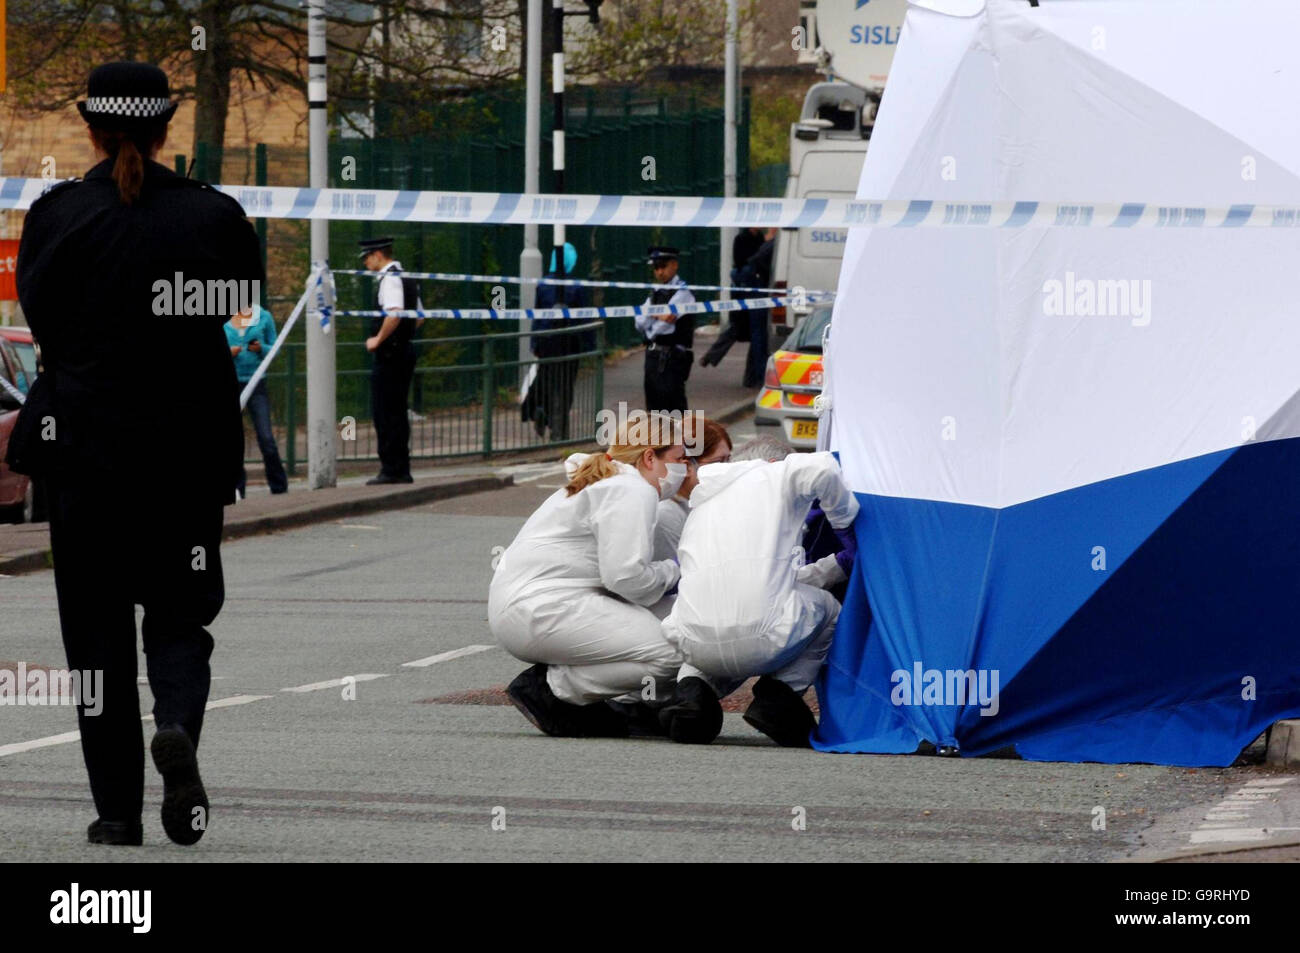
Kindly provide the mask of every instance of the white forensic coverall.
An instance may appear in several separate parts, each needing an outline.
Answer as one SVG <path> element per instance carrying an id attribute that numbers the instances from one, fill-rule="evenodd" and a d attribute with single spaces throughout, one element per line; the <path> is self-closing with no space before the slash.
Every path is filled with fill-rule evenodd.
<path id="1" fill-rule="evenodd" d="M 722 694 L 734 689 L 740 680 L 756 675 L 772 675 L 800 694 L 811 685 L 827 655 L 840 607 L 835 597 L 817 586 L 833 585 L 845 578 L 832 556 L 804 566 L 800 538 L 812 500 L 817 499 L 834 529 L 850 527 L 859 508 L 832 454 L 793 454 L 778 462 L 749 461 L 702 466 L 678 549 L 682 575 L 678 595 L 663 625 L 666 640 L 681 650 L 685 662 L 677 678 L 701 677 Z"/>
<path id="2" fill-rule="evenodd" d="M 678 580 L 679 570 L 674 561 L 652 561 L 652 541 L 658 495 L 634 467 L 614 461 L 617 474 L 589 485 L 571 497 L 561 488 L 532 515 L 500 559 L 489 589 L 488 614 L 491 632 L 508 652 L 523 661 L 548 664 L 547 683 L 559 700 L 583 705 L 643 690 L 645 675 L 658 680 L 671 679 L 681 666 L 681 655 L 664 640 L 660 619 L 650 610 Z M 569 476 L 586 455 L 574 453 L 565 464 Z"/>
<path id="3" fill-rule="evenodd" d="M 676 559 L 681 534 L 689 512 L 689 501 L 675 494 L 672 498 L 658 502 L 657 513 L 654 535 L 653 554 L 655 560 Z"/>

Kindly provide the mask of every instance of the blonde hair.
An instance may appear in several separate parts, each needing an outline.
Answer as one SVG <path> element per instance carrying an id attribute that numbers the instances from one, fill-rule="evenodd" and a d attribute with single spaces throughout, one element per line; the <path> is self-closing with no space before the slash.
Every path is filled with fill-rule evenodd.
<path id="1" fill-rule="evenodd" d="M 647 449 L 653 450 L 657 456 L 682 443 L 681 424 L 666 415 L 655 413 L 645 414 L 639 411 L 632 413 L 620 428 L 607 450 L 592 453 L 575 470 L 565 488 L 568 496 L 573 496 L 586 487 L 618 473 L 615 462 L 634 466 Z"/>

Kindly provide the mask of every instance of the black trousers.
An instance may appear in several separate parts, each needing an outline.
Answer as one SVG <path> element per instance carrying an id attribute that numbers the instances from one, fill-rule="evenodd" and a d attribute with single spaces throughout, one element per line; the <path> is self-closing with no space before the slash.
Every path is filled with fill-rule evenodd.
<path id="1" fill-rule="evenodd" d="M 555 440 L 569 440 L 570 414 L 580 362 L 576 359 L 540 363 L 535 384 L 538 393 L 539 405 L 544 414 L 544 419 L 551 429 L 551 438 Z"/>
<path id="2" fill-rule="evenodd" d="M 685 387 L 693 360 L 693 352 L 675 348 L 647 348 L 645 358 L 644 385 L 646 400 L 646 410 L 666 412 L 678 411 L 685 413 L 688 409 Z"/>
<path id="3" fill-rule="evenodd" d="M 372 406 L 381 470 L 385 474 L 396 477 L 408 476 L 410 472 L 410 427 L 408 414 L 410 389 L 416 360 L 414 347 L 409 346 L 393 354 L 376 353 L 371 380 Z"/>
<path id="4" fill-rule="evenodd" d="M 197 745 L 209 692 L 213 639 L 205 628 L 217 617 L 225 597 L 220 551 L 223 505 L 144 494 L 126 484 L 86 476 L 50 480 L 50 528 L 61 630 L 69 669 L 95 672 L 100 688 L 98 715 L 78 706 L 81 742 L 94 802 L 102 820 L 136 822 L 142 815 L 144 771 L 143 730 L 137 684 L 135 604 L 143 605 L 142 637 L 156 725 L 181 725 Z"/>

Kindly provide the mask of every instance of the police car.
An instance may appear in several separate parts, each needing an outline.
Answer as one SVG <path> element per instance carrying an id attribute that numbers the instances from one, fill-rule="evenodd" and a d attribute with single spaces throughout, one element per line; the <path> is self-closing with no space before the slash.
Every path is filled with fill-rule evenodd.
<path id="1" fill-rule="evenodd" d="M 814 306 L 786 341 L 784 347 L 773 354 L 768 360 L 763 387 L 755 402 L 755 424 L 761 426 L 780 426 L 785 440 L 793 447 L 802 450 L 816 450 L 819 421 L 812 405 L 823 388 L 822 340 L 825 330 L 830 324 L 833 306 L 827 303 Z"/>

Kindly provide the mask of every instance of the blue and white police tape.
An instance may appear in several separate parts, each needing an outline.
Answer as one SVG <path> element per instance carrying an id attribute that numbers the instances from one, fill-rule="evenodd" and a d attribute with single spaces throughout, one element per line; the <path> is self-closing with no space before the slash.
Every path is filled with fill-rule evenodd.
<path id="1" fill-rule="evenodd" d="M 0 386 L 9 394 L 13 397 L 21 404 L 25 404 L 26 400 L 26 395 L 2 376 L 0 376 Z"/>
<path id="2" fill-rule="evenodd" d="M 1109 228 L 1159 227 L 1300 227 L 1300 206 L 1240 204 L 1225 206 L 1106 202 L 888 200 L 621 196 L 298 188 L 294 187 L 215 186 L 241 203 L 249 217 L 334 220 L 435 222 L 477 224 L 561 224 L 581 226 L 849 228 L 860 227 L 1102 227 Z M 59 180 L 0 178 L 0 208 L 24 209 Z"/>
<path id="3" fill-rule="evenodd" d="M 253 391 L 261 381 L 292 330 L 299 317 L 303 311 L 310 296 L 321 288 L 324 271 L 319 269 L 316 273 L 316 280 L 313 284 L 309 276 L 307 286 L 280 331 L 275 342 L 265 355 L 252 376 L 242 389 L 240 395 L 240 409 L 244 409 Z"/>
<path id="4" fill-rule="evenodd" d="M 628 282 L 585 279 L 528 278 L 511 275 L 499 275 L 398 271 L 383 272 L 354 269 L 331 269 L 332 273 L 380 278 L 396 273 L 405 278 L 420 280 L 471 282 L 490 284 L 543 284 L 555 286 L 628 289 L 645 290 L 669 287 L 661 283 L 647 282 Z M 788 293 L 790 288 L 775 288 L 689 284 L 674 286 L 693 291 L 724 291 L 754 293 Z M 821 290 L 808 290 L 806 294 L 832 294 Z"/>
<path id="5" fill-rule="evenodd" d="M 794 299 L 787 297 L 770 297 L 727 301 L 713 301 L 676 305 L 650 305 L 539 309 L 414 309 L 399 311 L 359 310 L 342 310 L 335 313 L 339 317 L 382 317 L 489 320 L 550 319 L 586 320 L 596 318 L 635 317 L 642 314 L 650 316 L 713 313 L 743 310 L 758 310 L 785 306 Z M 806 299 L 808 304 L 831 300 L 831 296 L 815 299 L 810 296 Z"/>
<path id="6" fill-rule="evenodd" d="M 332 327 L 331 323 L 332 307 L 327 303 L 326 296 L 325 278 L 329 278 L 329 301 L 335 300 L 333 276 L 329 272 L 326 262 L 314 262 L 313 266 L 316 276 L 314 291 L 316 299 L 316 306 L 315 311 L 319 316 L 320 325 L 323 333 L 329 334 Z"/>

